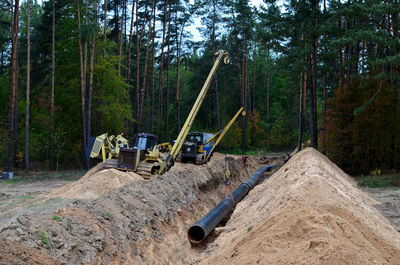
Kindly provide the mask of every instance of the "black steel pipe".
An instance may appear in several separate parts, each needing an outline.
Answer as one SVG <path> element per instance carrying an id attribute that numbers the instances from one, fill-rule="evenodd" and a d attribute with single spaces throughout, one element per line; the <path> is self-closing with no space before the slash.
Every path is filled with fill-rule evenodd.
<path id="1" fill-rule="evenodd" d="M 264 173 L 276 167 L 276 165 L 266 165 L 261 167 L 250 177 L 245 181 L 232 193 L 233 197 L 233 202 L 230 194 L 215 207 L 206 215 L 195 224 L 190 227 L 188 231 L 188 239 L 193 243 L 201 243 L 206 237 L 221 221 L 231 210 L 236 204 L 244 198 L 251 189 L 255 186 L 257 182 Z"/>

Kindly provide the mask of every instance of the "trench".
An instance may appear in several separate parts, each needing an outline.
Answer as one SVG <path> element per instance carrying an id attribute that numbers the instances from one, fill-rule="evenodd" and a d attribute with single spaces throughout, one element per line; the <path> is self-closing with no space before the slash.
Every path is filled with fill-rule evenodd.
<path id="1" fill-rule="evenodd" d="M 211 233 L 202 244 L 192 246 L 187 237 L 187 232 L 190 227 L 223 199 L 225 170 L 228 169 L 232 172 L 231 183 L 232 192 L 245 180 L 260 167 L 255 158 L 247 160 L 247 173 L 239 156 L 226 156 L 219 154 L 206 164 L 201 166 L 189 164 L 177 164 L 168 172 L 161 176 L 155 176 L 148 180 L 138 180 L 123 186 L 109 194 L 103 195 L 93 200 L 85 200 L 77 199 L 68 205 L 49 213 L 36 215 L 22 216 L 1 231 L 0 235 L 13 241 L 22 242 L 35 248 L 42 249 L 53 258 L 57 258 L 60 264 L 190 264 L 199 256 L 216 237 L 216 233 Z M 40 239 L 40 235 L 46 235 L 46 241 Z"/>

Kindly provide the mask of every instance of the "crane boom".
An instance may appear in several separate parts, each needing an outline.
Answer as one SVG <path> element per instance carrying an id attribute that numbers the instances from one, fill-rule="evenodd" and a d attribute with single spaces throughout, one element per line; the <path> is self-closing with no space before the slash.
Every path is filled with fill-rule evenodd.
<path id="1" fill-rule="evenodd" d="M 159 174 L 165 173 L 174 163 L 176 157 L 181 149 L 184 142 L 190 130 L 196 116 L 202 104 L 207 93 L 208 89 L 219 66 L 222 59 L 224 58 L 224 63 L 229 64 L 228 52 L 221 50 L 216 53 L 217 57 L 211 70 L 201 90 L 199 95 L 190 112 L 171 150 L 167 156 L 164 162 L 160 167 Z"/>
<path id="2" fill-rule="evenodd" d="M 222 139 L 228 131 L 239 115 L 241 112 L 243 116 L 244 115 L 245 115 L 243 107 L 242 106 L 239 110 L 231 120 L 225 127 L 224 129 L 219 132 L 213 137 L 208 140 L 205 144 L 206 145 L 217 137 L 218 137 L 215 142 L 205 159 L 207 161 L 209 160 L 213 152 L 216 147 L 221 141 Z"/>

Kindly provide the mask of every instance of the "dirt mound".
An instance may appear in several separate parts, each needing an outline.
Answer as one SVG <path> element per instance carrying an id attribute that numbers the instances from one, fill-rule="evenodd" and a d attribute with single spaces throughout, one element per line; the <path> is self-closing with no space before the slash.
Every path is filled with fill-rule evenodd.
<path id="1" fill-rule="evenodd" d="M 15 242 L 10 241 L 0 237 L 0 264 L 41 264 L 45 265 L 49 264 L 50 265 L 61 264 L 61 261 L 49 255 L 44 251 Z"/>
<path id="2" fill-rule="evenodd" d="M 160 176 L 154 176 L 149 180 L 141 179 L 127 184 L 108 194 L 103 194 L 95 200 L 73 200 L 68 204 L 53 211 L 36 214 L 24 214 L 19 216 L 7 226 L 3 227 L 0 231 L 0 236 L 19 243 L 44 250 L 50 255 L 61 260 L 65 264 L 185 264 L 199 254 L 199 249 L 192 248 L 186 236 L 187 230 L 192 223 L 199 219 L 223 199 L 225 169 L 229 168 L 233 174 L 232 185 L 233 190 L 240 185 L 241 179 L 247 178 L 241 159 L 232 156 L 216 155 L 211 161 L 204 165 L 182 164 L 177 163 L 170 171 Z M 258 163 L 249 158 L 247 171 L 251 174 L 259 167 Z M 89 179 L 104 171 L 95 173 L 91 176 L 86 176 L 80 181 L 83 185 L 85 179 Z M 74 185 L 75 195 L 79 194 L 78 189 L 83 193 L 84 189 Z M 86 189 L 92 189 L 95 183 L 92 181 L 86 184 Z M 46 242 L 37 237 L 39 232 Z"/>
<path id="3" fill-rule="evenodd" d="M 245 200 L 237 206 L 230 220 L 219 237 L 196 262 L 203 264 L 341 264 L 400 264 L 400 235 L 388 221 L 372 206 L 378 203 L 359 190 L 347 175 L 324 156 L 312 148 L 307 148 L 293 157 L 278 171 L 269 179 L 251 191 Z"/>
<path id="4" fill-rule="evenodd" d="M 91 199 L 97 199 L 100 195 L 109 193 L 128 183 L 138 180 L 143 178 L 141 176 L 135 173 L 131 172 L 125 172 L 119 171 L 115 169 L 108 169 L 102 170 L 102 163 L 100 163 L 87 172 L 81 179 L 73 183 L 64 186 L 60 188 L 53 191 L 49 196 L 53 198 L 55 197 L 68 198 Z"/>

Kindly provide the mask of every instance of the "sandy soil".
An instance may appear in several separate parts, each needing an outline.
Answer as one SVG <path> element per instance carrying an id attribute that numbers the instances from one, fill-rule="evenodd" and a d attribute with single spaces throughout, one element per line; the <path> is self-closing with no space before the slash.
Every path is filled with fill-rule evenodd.
<path id="1" fill-rule="evenodd" d="M 110 193 L 114 191 L 125 184 L 130 183 L 136 180 L 142 180 L 143 178 L 139 175 L 133 172 L 125 172 L 119 171 L 115 169 L 102 169 L 104 163 L 99 163 L 85 174 L 82 178 L 75 182 L 64 186 L 58 189 L 52 191 L 49 195 L 50 198 L 54 198 L 59 197 L 63 198 L 80 199 L 96 199 L 101 195 Z"/>
<path id="2" fill-rule="evenodd" d="M 192 263 L 209 264 L 393 264 L 400 264 L 400 235 L 390 223 L 372 206 L 378 203 L 358 189 L 354 182 L 341 170 L 320 153 L 311 148 L 307 148 L 293 157 L 277 172 L 269 179 L 251 191 L 244 201 L 238 204 L 230 220 L 218 238 L 201 256 L 195 259 Z"/>
<path id="3" fill-rule="evenodd" d="M 208 238 L 205 244 L 193 247 L 186 238 L 187 229 L 222 200 L 224 172 L 228 167 L 233 174 L 232 186 L 233 190 L 263 163 L 284 162 L 287 157 L 249 157 L 247 173 L 244 169 L 239 156 L 216 154 L 208 164 L 200 166 L 189 164 L 177 164 L 163 176 L 155 176 L 148 180 L 114 170 L 100 171 L 100 166 L 94 168 L 78 181 L 61 187 L 62 183 L 37 184 L 30 183 L 12 187 L 7 192 L 0 184 L 1 202 L 20 197 L 21 205 L 0 205 L 15 215 L 6 223 L 1 223 L 8 217 L 0 213 L 0 264 L 202 264 L 400 264 L 400 235 L 388 220 L 379 213 L 377 208 L 387 217 L 392 216 L 395 224 L 398 217 L 399 203 L 399 190 L 366 190 L 373 198 L 363 193 L 345 173 L 315 150 L 309 148 L 295 156 L 271 177 L 252 191 L 236 208 L 226 226 L 219 229 L 222 233 L 217 237 Z M 51 196 L 46 196 L 51 188 Z M 30 208 L 31 203 L 38 205 Z M 376 200 L 383 201 L 380 205 Z"/>
<path id="4" fill-rule="evenodd" d="M 198 254 L 199 250 L 191 247 L 186 237 L 186 232 L 189 226 L 217 204 L 222 199 L 224 170 L 228 167 L 233 173 L 232 185 L 235 189 L 240 183 L 239 177 L 246 178 L 246 173 L 239 158 L 216 154 L 210 162 L 205 165 L 199 166 L 188 164 L 177 164 L 168 172 L 161 176 L 154 176 L 149 180 L 139 179 L 125 184 L 104 194 L 102 189 L 91 189 L 99 194 L 85 199 L 74 198 L 68 200 L 61 198 L 63 202 L 67 201 L 70 203 L 41 214 L 20 214 L 10 224 L 3 226 L 0 230 L 0 237 L 6 238 L 10 241 L 44 250 L 53 257 L 67 264 L 145 264 L 184 264 Z M 249 159 L 248 170 L 251 174 L 260 166 L 254 159 Z M 88 189 L 97 184 L 98 178 L 87 177 L 85 184 Z"/>

